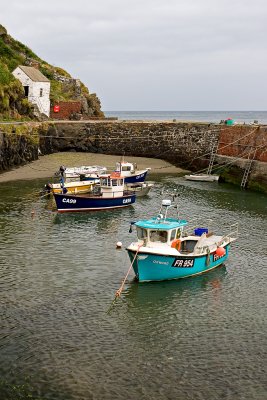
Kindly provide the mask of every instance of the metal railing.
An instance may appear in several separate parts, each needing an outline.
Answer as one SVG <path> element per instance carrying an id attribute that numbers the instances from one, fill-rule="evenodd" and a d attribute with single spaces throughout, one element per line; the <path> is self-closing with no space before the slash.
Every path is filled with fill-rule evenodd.
<path id="1" fill-rule="evenodd" d="M 237 222 L 235 223 L 234 223 L 229 226 L 229 230 L 222 238 L 217 244 L 220 245 L 225 241 L 232 239 L 237 239 L 239 235 L 239 223 Z"/>
<path id="2" fill-rule="evenodd" d="M 208 232 L 210 232 L 212 228 L 215 224 L 214 225 L 214 220 L 210 219 L 198 218 L 193 218 L 195 219 L 191 219 L 189 223 L 186 226 L 184 230 L 183 236 L 188 236 L 190 233 L 188 232 L 191 232 L 192 236 L 194 234 L 194 230 L 201 227 L 209 229 L 208 230 Z"/>

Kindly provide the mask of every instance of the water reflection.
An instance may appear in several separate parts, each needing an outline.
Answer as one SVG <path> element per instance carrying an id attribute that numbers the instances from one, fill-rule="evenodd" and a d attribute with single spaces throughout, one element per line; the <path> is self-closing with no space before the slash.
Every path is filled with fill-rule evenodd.
<path id="1" fill-rule="evenodd" d="M 60 214 L 56 213 L 53 217 L 53 223 L 56 225 L 63 225 L 70 228 L 76 225 L 81 225 L 81 226 L 89 224 L 95 228 L 95 233 L 106 234 L 118 231 L 123 221 L 127 222 L 132 220 L 134 216 L 134 211 L 133 207 L 126 207 L 128 208 L 102 211 L 97 211 L 77 213 L 66 213 Z"/>
<path id="2" fill-rule="evenodd" d="M 133 309 L 140 308 L 149 312 L 154 311 L 149 308 L 165 307 L 171 303 L 178 302 L 180 297 L 188 297 L 197 296 L 199 292 L 203 293 L 203 290 L 208 291 L 212 291 L 216 290 L 216 297 L 223 284 L 223 281 L 227 274 L 227 270 L 224 264 L 222 266 L 206 274 L 204 274 L 194 277 L 179 280 L 156 282 L 139 283 L 135 280 L 133 280 L 125 291 L 124 295 L 126 300 Z"/>
<path id="3" fill-rule="evenodd" d="M 156 186 L 152 196 L 137 201 L 133 207 L 107 212 L 60 214 L 52 212 L 48 201 L 35 197 L 35 190 L 41 186 L 35 182 L 0 185 L 0 195 L 1 297 L 0 320 L 3 333 L 0 337 L 0 374 L 3 379 L 10 380 L 13 367 L 15 384 L 26 375 L 31 375 L 34 386 L 41 398 L 78 400 L 94 398 L 98 400 L 147 398 L 189 400 L 196 398 L 211 400 L 236 397 L 237 392 L 243 400 L 258 400 L 257 393 L 262 394 L 265 382 L 263 375 L 265 358 L 262 350 L 265 346 L 263 321 L 266 306 L 265 263 L 266 246 L 263 238 L 267 236 L 266 215 L 266 196 L 219 187 L 209 190 L 180 185 L 178 202 L 181 206 L 181 213 L 190 219 L 201 214 L 207 218 L 216 219 L 220 226 L 239 219 L 242 226 L 240 238 L 232 248 L 227 264 L 204 275 L 178 281 L 158 282 L 140 284 L 135 281 L 127 283 L 125 291 L 110 313 L 106 312 L 130 263 L 126 252 L 116 250 L 116 243 L 119 239 L 125 247 L 136 235 L 128 233 L 130 221 L 153 216 L 159 211 L 160 188 Z M 177 179 L 160 178 L 167 190 L 177 188 Z M 31 209 L 35 209 L 35 217 L 31 216 Z"/>

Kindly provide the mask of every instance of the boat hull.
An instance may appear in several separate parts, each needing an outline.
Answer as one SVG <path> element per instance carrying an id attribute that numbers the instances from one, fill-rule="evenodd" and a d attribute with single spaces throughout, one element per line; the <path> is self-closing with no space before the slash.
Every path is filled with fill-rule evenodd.
<path id="1" fill-rule="evenodd" d="M 90 174 L 88 175 L 81 175 L 80 178 L 81 181 L 96 181 L 94 182 L 99 183 L 100 179 L 99 181 L 99 175 L 94 175 L 96 174 L 90 175 Z"/>
<path id="2" fill-rule="evenodd" d="M 137 173 L 130 176 L 124 176 L 124 183 L 127 184 L 131 184 L 144 182 L 146 178 L 148 172 L 147 170 L 144 170 L 140 171 L 136 171 Z"/>
<path id="3" fill-rule="evenodd" d="M 65 212 L 78 212 L 100 210 L 104 210 L 109 209 L 126 207 L 131 205 L 135 202 L 136 196 L 132 194 L 119 197 L 115 197 L 107 198 L 92 196 L 81 196 L 58 194 L 54 194 L 55 199 L 58 212 L 62 213 Z"/>
<path id="4" fill-rule="evenodd" d="M 143 183 L 144 184 L 136 185 L 132 185 L 130 184 L 126 185 L 126 189 L 131 192 L 136 194 L 136 197 L 142 197 L 146 196 L 154 185 L 153 184 L 149 184 Z"/>
<path id="5" fill-rule="evenodd" d="M 142 183 L 145 181 L 148 171 L 149 170 L 143 170 L 139 171 L 136 171 L 136 173 L 129 176 L 127 176 L 121 175 L 124 177 L 124 181 L 125 185 L 128 184 Z M 82 181 L 85 181 L 95 179 L 99 179 L 99 177 L 98 176 L 90 175 L 82 175 L 81 178 Z"/>
<path id="6" fill-rule="evenodd" d="M 83 182 L 76 182 L 76 184 L 73 183 L 75 182 L 67 183 L 64 186 L 67 190 L 69 194 L 83 193 L 87 193 L 93 190 L 94 185 L 91 179 L 90 183 L 86 184 Z M 54 193 L 62 193 L 62 188 L 60 184 L 53 184 L 52 191 Z"/>
<path id="7" fill-rule="evenodd" d="M 134 260 L 136 252 L 128 248 L 127 250 L 132 263 L 134 259 L 133 267 L 136 277 L 140 282 L 168 280 L 185 278 L 205 273 L 217 267 L 227 260 L 229 252 L 229 244 L 224 247 L 226 251 L 224 256 L 220 257 L 215 254 L 211 254 L 202 256 L 186 256 L 182 255 L 172 256 L 139 252 Z"/>
<path id="8" fill-rule="evenodd" d="M 185 175 L 185 179 L 187 180 L 198 181 L 208 182 L 217 181 L 219 180 L 219 175 L 207 175 L 204 174 L 200 175 Z"/>

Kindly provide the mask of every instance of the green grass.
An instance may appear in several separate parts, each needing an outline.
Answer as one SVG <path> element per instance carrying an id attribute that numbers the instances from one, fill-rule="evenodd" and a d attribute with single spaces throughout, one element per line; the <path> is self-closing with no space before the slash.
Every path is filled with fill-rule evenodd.
<path id="1" fill-rule="evenodd" d="M 71 78 L 70 74 L 60 67 L 56 67 L 49 64 L 37 56 L 30 48 L 8 35 L 6 29 L 0 24 L 0 114 L 1 118 L 10 118 L 33 117 L 30 106 L 23 101 L 24 95 L 23 89 L 21 83 L 13 84 L 18 81 L 13 77 L 12 73 L 18 65 L 28 65 L 29 58 L 38 62 L 40 71 L 51 81 L 51 88 L 50 95 L 52 103 L 58 101 L 70 101 L 77 100 L 73 84 L 66 83 L 64 84 L 55 79 L 55 74 L 60 75 L 64 77 Z M 90 108 L 93 110 L 93 115 L 98 116 L 104 116 L 101 110 L 100 102 L 95 94 L 89 94 L 89 91 L 84 84 L 81 84 L 81 92 L 86 99 Z"/>

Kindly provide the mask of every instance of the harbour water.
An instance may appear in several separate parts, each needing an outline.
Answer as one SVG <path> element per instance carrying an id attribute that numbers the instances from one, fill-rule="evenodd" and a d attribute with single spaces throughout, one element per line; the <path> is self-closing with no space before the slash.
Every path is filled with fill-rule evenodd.
<path id="1" fill-rule="evenodd" d="M 104 111 L 106 117 L 118 117 L 119 120 L 171 120 L 182 121 L 209 122 L 218 123 L 222 120 L 225 120 L 229 118 L 234 119 L 235 122 L 240 123 L 244 123 L 248 124 L 252 123 L 256 121 L 261 124 L 267 124 L 267 111 Z"/>
<path id="2" fill-rule="evenodd" d="M 98 400 L 115 399 L 204 400 L 265 400 L 267 396 L 266 372 L 267 326 L 266 322 L 267 234 L 267 195 L 245 191 L 225 184 L 190 182 L 171 174 L 149 177 L 157 182 L 149 197 L 137 199 L 135 206 L 115 211 L 60 215 L 52 211 L 52 201 L 38 198 L 37 192 L 46 181 L 40 180 L 0 183 L 0 327 L 0 374 L 2 381 L 0 388 L 0 399 L 5 399 L 4 394 L 10 384 L 22 385 L 28 379 L 32 393 L 42 399 L 65 400 L 93 399 Z M 128 232 L 130 222 L 158 213 L 161 189 L 172 191 L 177 188 L 181 216 L 190 219 L 201 215 L 215 220 L 221 229 L 226 228 L 229 223 L 240 222 L 240 239 L 232 246 L 229 259 L 225 265 L 205 275 L 178 281 L 139 284 L 133 280 L 133 273 L 127 283 L 122 296 L 108 312 L 116 291 L 129 267 L 128 257 L 124 248 L 116 251 L 116 241 L 121 240 L 124 247 L 136 238 Z"/>

